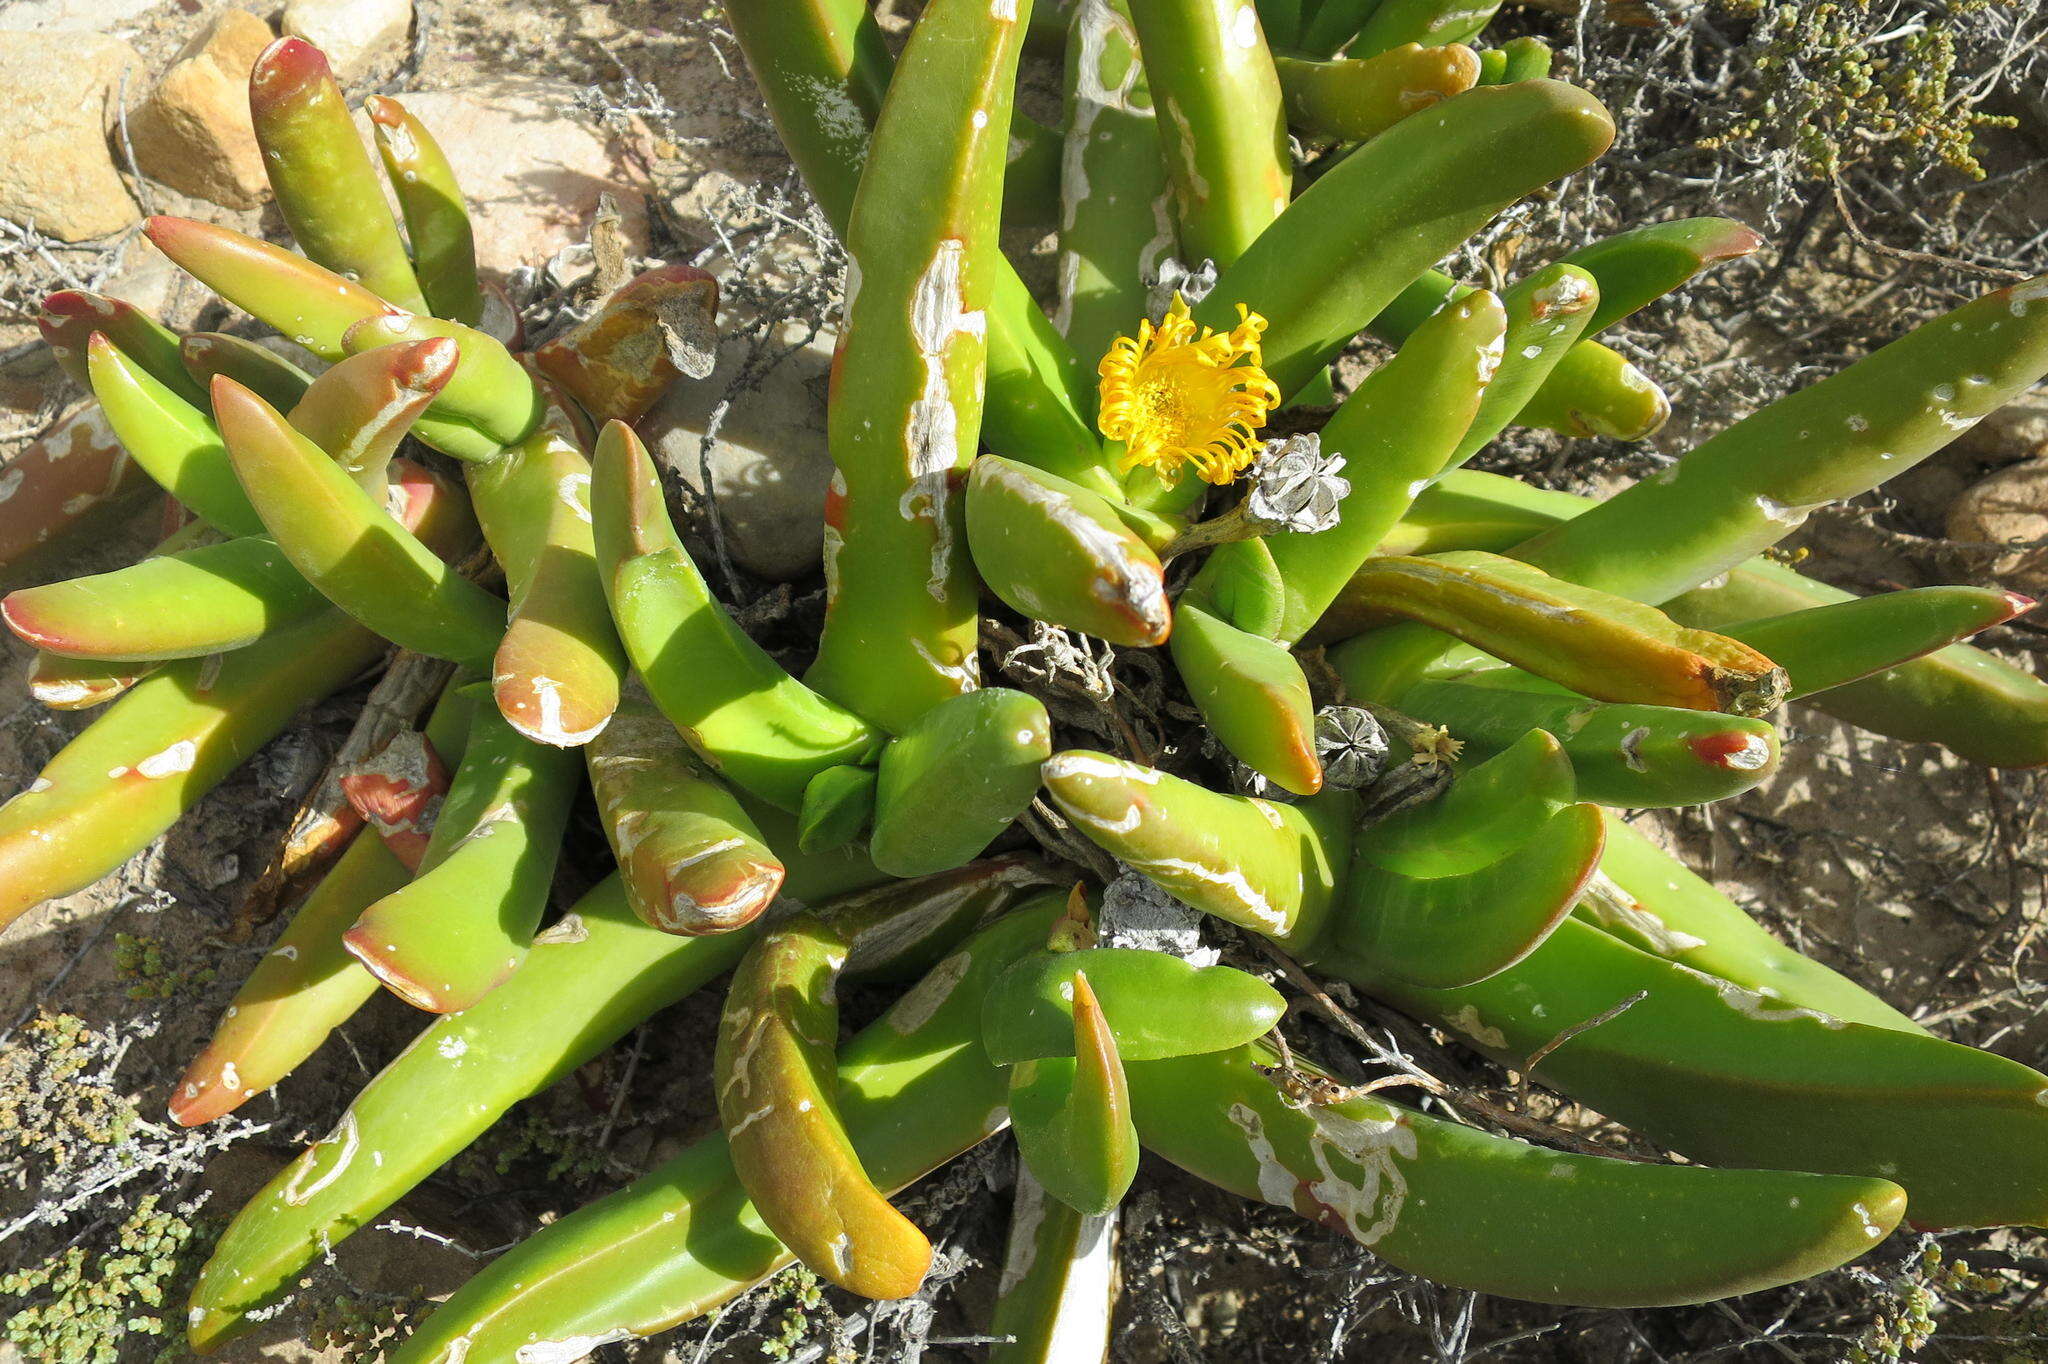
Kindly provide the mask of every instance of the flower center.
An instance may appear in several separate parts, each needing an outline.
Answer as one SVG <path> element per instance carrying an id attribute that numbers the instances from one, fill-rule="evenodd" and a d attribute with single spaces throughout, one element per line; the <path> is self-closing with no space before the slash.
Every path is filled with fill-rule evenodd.
<path id="1" fill-rule="evenodd" d="M 1193 323 L 1184 300 L 1177 296 L 1161 323 L 1140 322 L 1137 337 L 1117 337 L 1100 363 L 1100 432 L 1107 438 L 1124 442 L 1123 470 L 1149 465 L 1168 486 L 1178 481 L 1183 465 L 1192 465 L 1204 480 L 1226 484 L 1251 463 L 1259 448 L 1256 434 L 1281 395 L 1260 366 L 1260 337 L 1266 321 L 1239 304 L 1239 324 L 1226 334 Z"/>

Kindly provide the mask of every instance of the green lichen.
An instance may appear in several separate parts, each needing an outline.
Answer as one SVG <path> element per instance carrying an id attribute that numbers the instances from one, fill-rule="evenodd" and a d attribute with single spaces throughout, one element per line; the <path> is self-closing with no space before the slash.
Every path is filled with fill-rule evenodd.
<path id="1" fill-rule="evenodd" d="M 32 1171 L 59 1171 L 93 1162 L 105 1148 L 125 1141 L 138 1120 L 133 1103 L 112 1088 L 110 1076 L 116 1045 L 76 1016 L 44 1011 L 26 1025 L 14 1043 L 0 1050 L 0 1163 L 15 1167 L 17 1181 L 25 1183 Z"/>
<path id="2" fill-rule="evenodd" d="M 1848 1352 L 1849 1364 L 1896 1364 L 1901 1360 L 1917 1358 L 1935 1336 L 1939 1317 L 1945 1317 L 1956 1297 L 1978 1297 L 2001 1292 L 2008 1286 L 1995 1276 L 1978 1273 L 1966 1264 L 1947 1260 L 1938 1242 L 1929 1239 L 1909 1268 L 1873 1297 L 1874 1318 Z"/>
<path id="3" fill-rule="evenodd" d="M 761 1352 L 772 1359 L 786 1360 L 812 1335 L 810 1318 L 823 1302 L 821 1280 L 804 1265 L 797 1262 L 777 1276 L 769 1283 L 772 1290 L 789 1298 L 789 1303 L 775 1323 L 774 1331 L 760 1343 Z"/>
<path id="4" fill-rule="evenodd" d="M 539 1171 L 545 1183 L 587 1187 L 603 1178 L 611 1159 L 597 1141 L 602 1126 L 600 1122 L 563 1123 L 558 1116 L 521 1110 L 501 1120 L 458 1158 L 457 1173 L 468 1181 L 494 1185 L 516 1169 Z"/>
<path id="5" fill-rule="evenodd" d="M 131 982 L 127 990 L 128 997 L 135 1000 L 176 999 L 214 981 L 218 973 L 214 968 L 182 969 L 172 965 L 160 939 L 117 932 L 115 936 L 115 968 L 118 974 Z"/>
<path id="6" fill-rule="evenodd" d="M 4 1323 L 4 1339 L 19 1349 L 25 1358 L 55 1364 L 116 1364 L 126 1343 L 140 1337 L 161 1338 L 166 1346 L 154 1356 L 161 1361 L 185 1354 L 176 1304 L 181 1303 L 217 1228 L 192 1217 L 196 1203 L 165 1210 L 154 1195 L 144 1197 L 114 1234 L 109 1249 L 96 1253 L 75 1244 L 40 1264 L 0 1276 L 0 1298 L 23 1303 Z"/>
<path id="7" fill-rule="evenodd" d="M 382 1357 L 386 1346 L 396 1341 L 429 1304 L 423 1289 L 417 1287 L 408 1295 L 338 1295 L 317 1301 L 306 1329 L 306 1343 L 331 1352 L 342 1364 L 368 1364 Z"/>
<path id="8" fill-rule="evenodd" d="M 1913 171 L 1938 162 L 1977 180 L 1986 174 L 1975 153 L 1975 136 L 1982 127 L 2014 127 L 2015 119 L 1982 113 L 1963 100 L 1955 84 L 1959 17 L 2004 0 L 1964 0 L 1881 32 L 1876 25 L 1891 15 L 1874 10 L 1871 0 L 1827 0 L 1823 3 L 1767 3 L 1763 0 L 1722 0 L 1721 9 L 1755 18 L 1748 43 L 1753 82 L 1735 93 L 1731 111 L 1698 146 L 1714 149 L 1744 145 L 1774 147 L 1789 154 L 1799 175 L 1816 180 L 1835 180 L 1848 168 L 1883 159 Z"/>

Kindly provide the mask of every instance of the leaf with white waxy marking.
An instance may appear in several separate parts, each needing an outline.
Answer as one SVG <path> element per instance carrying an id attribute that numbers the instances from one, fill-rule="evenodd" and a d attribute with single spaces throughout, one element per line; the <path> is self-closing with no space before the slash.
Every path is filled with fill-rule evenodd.
<path id="1" fill-rule="evenodd" d="M 585 749 L 592 789 L 631 904 L 644 921 L 669 933 L 693 934 L 725 932 L 752 922 L 766 909 L 784 884 L 785 868 L 741 806 L 719 783 L 704 774 L 679 734 L 643 695 L 627 694 L 609 726 Z"/>
<path id="2" fill-rule="evenodd" d="M 1162 568 L 1152 549 L 1126 526 L 1105 498 L 1077 484 L 991 453 L 976 458 L 968 481 L 966 527 L 976 567 L 990 591 L 1027 616 L 1081 631 L 1129 648 L 1163 643 L 1172 627 Z"/>
<path id="3" fill-rule="evenodd" d="M 813 1272 L 839 1286 L 871 1298 L 898 1299 L 916 1292 L 932 1260 L 929 1240 L 895 1209 L 867 1176 L 838 1110 L 836 981 L 851 945 L 845 937 L 807 913 L 781 923 L 751 948 L 737 970 L 721 1017 L 714 1071 L 719 1111 L 736 1173 L 765 1223 Z"/>
<path id="4" fill-rule="evenodd" d="M 1217 793 L 1142 765 L 1088 750 L 1063 750 L 1047 760 L 1040 772 L 1049 796 L 1079 832 L 1183 902 L 1239 926 L 1283 942 L 1311 942 L 1327 920 L 1350 855 L 1350 832 L 1358 801 L 1349 791 L 1333 791 L 1291 806 Z"/>
<path id="5" fill-rule="evenodd" d="M 485 536 L 505 572 L 512 605 L 492 662 L 493 692 L 502 715 L 528 739 L 558 747 L 574 747 L 590 741 L 605 727 L 617 705 L 628 660 L 612 621 L 596 559 L 591 494 L 592 465 L 575 445 L 551 427 L 542 427 L 489 463 L 467 470 L 467 481 Z"/>

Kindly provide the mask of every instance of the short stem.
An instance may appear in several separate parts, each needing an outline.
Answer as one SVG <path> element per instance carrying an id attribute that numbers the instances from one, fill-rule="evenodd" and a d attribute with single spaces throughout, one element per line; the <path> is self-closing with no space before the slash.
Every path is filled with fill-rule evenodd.
<path id="1" fill-rule="evenodd" d="M 1159 557 L 1164 562 L 1182 554 L 1224 543 L 1264 537 L 1282 528 L 1282 523 L 1256 514 L 1250 510 L 1248 500 L 1242 500 L 1221 515 L 1190 525 L 1159 550 Z"/>

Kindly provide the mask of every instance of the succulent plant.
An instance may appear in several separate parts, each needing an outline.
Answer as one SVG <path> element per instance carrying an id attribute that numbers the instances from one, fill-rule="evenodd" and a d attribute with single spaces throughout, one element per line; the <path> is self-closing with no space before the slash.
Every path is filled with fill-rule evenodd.
<path id="1" fill-rule="evenodd" d="M 1029 0 L 929 0 L 894 65 L 860 0 L 728 0 L 726 10 L 791 154 L 848 251 L 849 285 L 831 396 L 823 632 L 801 678 L 752 638 L 700 572 L 633 421 L 687 370 L 718 303 L 702 271 L 655 268 L 535 348 L 479 274 L 453 170 L 398 100 L 369 109 L 402 229 L 319 52 L 286 38 L 256 64 L 251 103 L 280 208 L 304 255 L 196 222 L 155 219 L 149 237 L 185 269 L 325 363 L 317 377 L 235 337 L 177 337 L 127 306 L 75 292 L 48 301 L 44 335 L 100 405 L 69 437 L 12 465 L 0 550 L 25 553 L 146 475 L 196 519 L 130 568 L 8 595 L 0 616 L 38 651 L 46 697 L 109 707 L 0 813 L 0 922 L 103 876 L 164 831 L 304 705 L 388 664 L 350 744 L 289 839 L 286 870 L 309 892 L 168 1101 L 178 1123 L 210 1122 L 276 1083 L 382 986 L 436 1017 L 226 1228 L 194 1290 L 189 1336 L 210 1350 L 273 1308 L 311 1264 L 462 1150 L 504 1112 L 731 968 L 712 1066 L 722 1131 L 492 1261 L 396 1351 L 398 1361 L 563 1361 L 698 1317 L 789 1263 L 872 1298 L 915 1293 L 933 1252 L 890 1194 L 1009 1126 L 1022 1158 L 995 1358 L 1096 1358 L 1106 1341 L 1113 1217 L 1144 1149 L 1230 1191 L 1293 1209 L 1440 1283 L 1549 1303 L 1638 1306 L 1699 1302 L 1791 1281 L 1855 1259 L 1895 1228 L 2048 1222 L 2048 1076 L 1943 1039 L 1772 936 L 1615 813 L 1728 798 L 1769 777 L 1788 698 L 1989 764 L 2048 763 L 2048 686 L 1959 641 L 2032 605 L 1998 590 L 1943 587 L 1855 601 L 1761 556 L 1813 511 L 1910 467 L 2048 372 L 2048 280 L 1999 289 L 1728 428 L 1658 475 L 1598 504 L 1458 468 L 1512 422 L 1639 437 L 1664 418 L 1666 399 L 1596 334 L 1758 238 L 1719 218 L 1652 224 L 1574 252 L 1493 293 L 1433 270 L 1500 210 L 1601 155 L 1612 123 L 1527 40 L 1474 51 L 1492 5 L 1080 0 L 1066 21 L 1067 125 L 1051 185 L 1011 104 Z M 1176 938 L 1121 941 L 1103 877 L 1226 925 L 1452 1035 L 1688 1158 L 1680 1165 L 1558 1151 L 1337 1082 L 1285 1050 L 1273 986 Z M 1237 793 L 1200 754 L 1068 746 L 1041 696 L 981 684 L 982 588 L 1036 629 L 1167 651 L 1210 739 L 1269 796 Z M 556 860 L 585 772 L 619 870 L 550 922 Z M 1367 330 L 1395 348 L 1314 430 L 1265 437 L 1274 410 L 1324 390 L 1331 361 Z M 1062 295 L 1042 310 L 998 246 L 1005 212 L 1059 222 Z M 841 980 L 905 985 L 883 1016 L 840 1043 Z M 1354 144 L 1297 193 L 1288 129 L 1311 141 Z M 1303 652 L 1321 645 L 1346 705 L 1319 712 Z"/>

